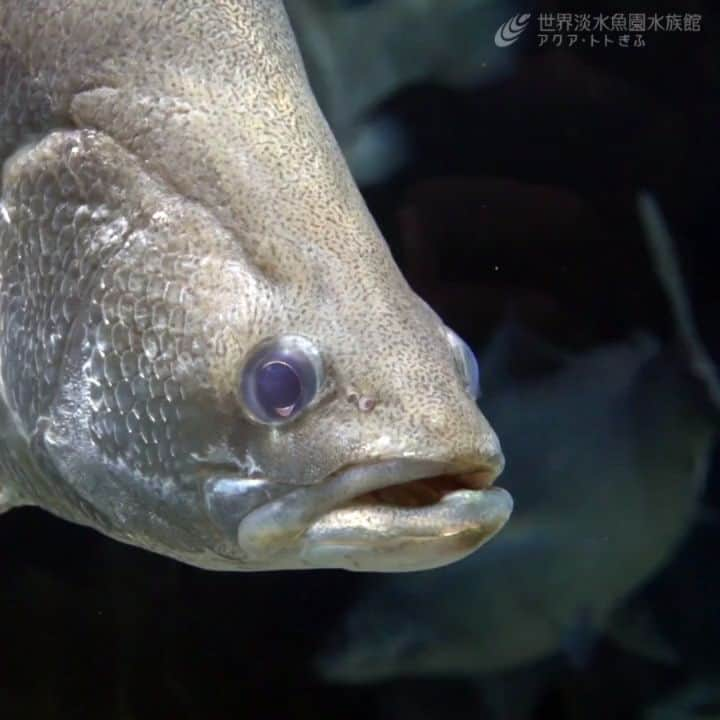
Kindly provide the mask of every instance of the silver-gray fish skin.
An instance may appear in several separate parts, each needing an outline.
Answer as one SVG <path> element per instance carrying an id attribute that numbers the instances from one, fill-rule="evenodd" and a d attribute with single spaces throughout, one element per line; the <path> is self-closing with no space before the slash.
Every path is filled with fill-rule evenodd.
<path id="1" fill-rule="evenodd" d="M 488 487 L 504 466 L 498 440 L 468 391 L 468 377 L 452 334 L 405 283 L 359 194 L 311 92 L 281 1 L 237 0 L 96 3 L 92 0 L 5 0 L 0 9 L 0 156 L 4 160 L 0 220 L 0 357 L 3 400 L 0 509 L 31 503 L 120 539 L 203 567 L 223 569 L 334 567 L 363 570 L 411 570 L 446 564 L 472 551 L 503 527 L 513 504 L 506 491 Z M 305 410 L 290 422 L 265 424 L 249 413 L 239 380 L 245 363 L 263 340 L 287 338 L 316 353 L 318 390 Z M 377 490 L 399 484 L 390 500 Z"/>

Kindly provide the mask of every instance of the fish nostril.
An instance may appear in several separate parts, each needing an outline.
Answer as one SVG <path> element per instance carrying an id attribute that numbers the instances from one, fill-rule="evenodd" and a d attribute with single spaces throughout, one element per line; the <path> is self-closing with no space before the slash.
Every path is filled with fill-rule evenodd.
<path id="1" fill-rule="evenodd" d="M 360 395 L 356 390 L 349 390 L 346 396 L 347 401 L 352 404 L 356 405 L 361 412 L 370 412 L 375 408 L 377 401 L 375 397 L 370 396 Z"/>
<path id="2" fill-rule="evenodd" d="M 361 396 L 358 401 L 358 407 L 361 412 L 368 412 L 374 409 L 376 402 L 376 398 L 365 396 Z"/>

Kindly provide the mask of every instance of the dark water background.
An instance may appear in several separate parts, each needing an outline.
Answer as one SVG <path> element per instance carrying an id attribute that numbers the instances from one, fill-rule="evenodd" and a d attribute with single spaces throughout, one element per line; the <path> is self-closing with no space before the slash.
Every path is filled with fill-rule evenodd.
<path id="1" fill-rule="evenodd" d="M 718 265 L 720 165 L 720 41 L 717 6 L 709 0 L 614 6 L 569 1 L 540 3 L 545 12 L 697 12 L 703 15 L 702 33 L 655 33 L 644 48 L 549 49 L 522 42 L 516 67 L 506 78 L 477 89 L 456 90 L 426 84 L 401 90 L 385 106 L 407 128 L 412 148 L 409 165 L 389 180 L 364 189 L 366 200 L 411 282 L 472 345 L 479 348 L 510 307 L 527 324 L 562 347 L 589 349 L 642 327 L 667 337 L 671 331 L 668 310 L 643 245 L 634 205 L 638 187 L 654 191 L 673 230 L 703 336 L 717 360 L 720 356 Z M 343 572 L 219 574 L 200 571 L 121 545 L 32 509 L 14 511 L 0 520 L 0 716 L 4 718 L 343 718 L 468 717 L 484 712 L 484 696 L 472 682 L 457 678 L 395 682 L 379 686 L 331 687 L 314 679 L 311 660 L 366 579 Z M 540 693 L 532 717 L 556 719 L 637 717 L 662 696 L 707 672 L 720 678 L 720 526 L 711 522 L 692 529 L 672 563 L 643 590 L 656 612 L 658 625 L 680 651 L 682 661 L 670 668 L 626 653 L 601 640 L 582 669 L 559 660 Z M 720 513 L 720 467 L 716 461 L 709 478 L 705 507 Z M 689 717 L 720 717 L 720 707 L 706 704 Z"/>

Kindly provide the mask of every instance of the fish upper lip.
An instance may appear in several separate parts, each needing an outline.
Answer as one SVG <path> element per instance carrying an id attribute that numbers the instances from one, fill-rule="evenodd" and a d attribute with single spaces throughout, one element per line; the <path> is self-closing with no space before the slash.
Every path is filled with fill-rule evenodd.
<path id="1" fill-rule="evenodd" d="M 249 559 L 261 559 L 282 551 L 309 531 L 321 528 L 326 519 L 353 508 L 363 496 L 370 496 L 374 492 L 400 485 L 410 485 L 413 481 L 450 478 L 457 482 L 457 489 L 477 495 L 486 494 L 503 467 L 502 455 L 498 461 L 473 466 L 434 460 L 415 458 L 394 458 L 347 466 L 335 472 L 324 481 L 316 485 L 300 487 L 252 511 L 239 522 L 236 540 Z M 513 504 L 510 497 L 504 490 L 490 490 L 493 495 L 499 493 L 508 509 L 492 534 L 503 525 Z M 450 527 L 443 535 L 447 537 L 455 533 Z M 414 508 L 404 508 L 407 514 Z M 437 532 L 427 535 L 435 538 Z M 417 529 L 418 538 L 423 532 Z M 367 506 L 372 510 L 373 504 Z"/>

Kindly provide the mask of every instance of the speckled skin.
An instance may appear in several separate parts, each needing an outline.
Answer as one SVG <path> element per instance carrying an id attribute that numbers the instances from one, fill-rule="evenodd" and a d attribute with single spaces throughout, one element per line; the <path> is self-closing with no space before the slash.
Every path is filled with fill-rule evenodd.
<path id="1" fill-rule="evenodd" d="M 0 505 L 37 504 L 70 520 L 87 524 L 120 539 L 205 567 L 251 568 L 208 520 L 202 498 L 203 481 L 221 471 L 269 479 L 282 489 L 319 483 L 341 467 L 386 458 L 412 457 L 446 461 L 466 470 L 502 461 L 497 438 L 465 390 L 440 319 L 412 292 L 398 270 L 351 177 L 311 93 L 282 4 L 274 0 L 192 0 L 96 2 L 92 0 L 4 0 L 0 6 L 0 155 L 4 161 L 0 226 L 0 349 L 4 426 Z M 321 348 L 328 374 L 315 404 L 294 422 L 277 429 L 250 422 L 238 394 L 238 378 L 245 354 L 261 339 L 284 334 L 302 334 Z M 375 400 L 371 411 L 356 398 Z"/>

